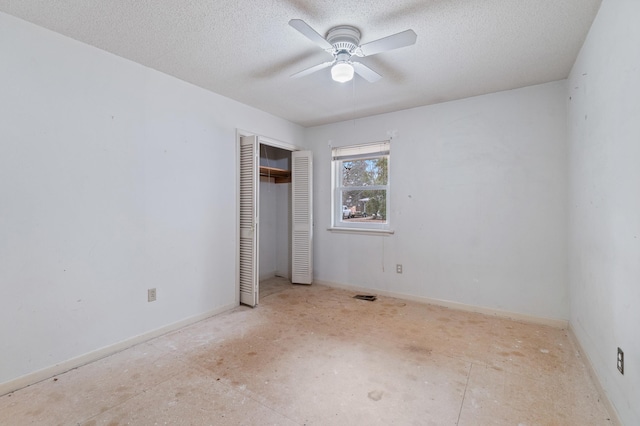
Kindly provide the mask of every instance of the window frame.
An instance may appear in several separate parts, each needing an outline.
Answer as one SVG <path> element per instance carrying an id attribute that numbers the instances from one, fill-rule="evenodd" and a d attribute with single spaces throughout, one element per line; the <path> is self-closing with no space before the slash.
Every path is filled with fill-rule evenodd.
<path id="1" fill-rule="evenodd" d="M 331 170 L 332 182 L 331 199 L 331 226 L 330 230 L 335 231 L 381 233 L 394 233 L 390 229 L 391 181 L 390 172 L 391 168 L 390 161 L 391 153 L 390 140 L 339 147 L 333 147 L 331 151 Z M 386 190 L 386 216 L 385 223 L 350 222 L 344 220 L 342 211 L 343 207 L 342 195 L 345 190 Z M 343 175 L 342 171 L 344 162 L 358 160 L 377 159 L 386 157 L 387 163 L 387 176 L 386 185 L 347 186 L 343 185 Z"/>

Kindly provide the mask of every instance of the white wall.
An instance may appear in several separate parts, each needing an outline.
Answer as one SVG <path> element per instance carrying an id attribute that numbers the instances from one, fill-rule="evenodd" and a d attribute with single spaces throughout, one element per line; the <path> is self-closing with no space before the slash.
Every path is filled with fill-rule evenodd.
<path id="1" fill-rule="evenodd" d="M 275 275 L 291 279 L 291 257 L 292 259 L 291 249 L 291 183 L 276 184 L 275 193 L 277 206 L 276 229 L 276 243 L 277 247 L 276 262 L 276 270 Z"/>
<path id="2" fill-rule="evenodd" d="M 566 123 L 565 81 L 547 84 L 346 122 L 307 129 L 307 144 L 314 149 L 315 183 L 315 280 L 449 301 L 545 318 L 568 319 L 566 252 Z M 330 233 L 330 147 L 383 140 L 393 134 L 390 164 L 392 237 Z M 395 273 L 395 264 L 403 264 L 404 274 Z"/>
<path id="3" fill-rule="evenodd" d="M 289 222 L 290 210 L 290 197 L 291 183 L 275 183 L 273 178 L 269 179 L 263 176 L 260 183 L 260 216 L 259 231 L 260 235 L 259 246 L 259 276 L 261 280 L 278 276 L 290 278 L 291 239 Z"/>
<path id="4" fill-rule="evenodd" d="M 640 206 L 640 47 L 640 2 L 633 0 L 604 0 L 586 41 L 570 75 L 568 94 L 571 98 L 569 119 L 570 147 L 570 225 L 569 244 L 571 325 L 595 368 L 605 390 L 625 425 L 640 425 Z M 625 352 L 625 374 L 621 375 L 616 368 L 617 346 Z"/>
<path id="5" fill-rule="evenodd" d="M 295 144 L 301 141 L 303 128 L 110 54 L 0 13 L 0 279 L 0 385 L 16 378 L 170 324 L 233 304 L 236 299 L 237 206 L 236 187 L 236 127 Z M 157 302 L 147 303 L 147 288 L 157 287 Z"/>
<path id="6" fill-rule="evenodd" d="M 276 226 L 278 214 L 276 194 L 277 186 L 274 182 L 274 178 L 261 177 L 260 182 L 260 197 L 259 224 L 258 228 L 259 232 L 259 276 L 260 280 L 271 278 L 275 276 L 277 268 L 278 239 L 277 226 Z"/>

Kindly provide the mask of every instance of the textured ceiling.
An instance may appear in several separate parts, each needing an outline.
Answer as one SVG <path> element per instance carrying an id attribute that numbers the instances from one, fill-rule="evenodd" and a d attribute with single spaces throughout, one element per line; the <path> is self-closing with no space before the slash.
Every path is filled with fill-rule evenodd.
<path id="1" fill-rule="evenodd" d="M 317 125 L 542 83 L 566 78 L 602 0 L 339 0 L 263 0 L 54 0 L 0 0 L 0 10 L 36 24 L 305 126 Z M 323 35 L 333 26 L 348 24 L 360 29 L 363 43 L 412 28 L 418 36 L 416 45 L 359 59 L 385 78 L 375 83 L 368 83 L 358 76 L 351 82 L 342 84 L 331 81 L 329 69 L 298 79 L 288 78 L 293 73 L 331 59 L 329 55 L 288 25 L 291 18 L 301 18 Z"/>

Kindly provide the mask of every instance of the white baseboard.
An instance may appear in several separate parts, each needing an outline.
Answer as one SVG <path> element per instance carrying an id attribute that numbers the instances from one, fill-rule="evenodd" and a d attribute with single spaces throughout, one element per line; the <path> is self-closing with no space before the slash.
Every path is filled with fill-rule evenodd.
<path id="1" fill-rule="evenodd" d="M 276 270 L 275 276 L 291 280 L 291 275 L 289 272 L 277 271 Z"/>
<path id="2" fill-rule="evenodd" d="M 125 340 L 96 350 L 28 374 L 0 384 L 0 396 L 17 390 L 39 382 L 60 374 L 106 357 L 136 345 L 184 327 L 229 310 L 235 308 L 238 304 L 234 303 L 177 322 L 130 338 Z"/>
<path id="3" fill-rule="evenodd" d="M 270 272 L 265 274 L 260 274 L 258 278 L 258 281 L 265 281 L 273 278 L 278 275 L 274 272 Z"/>
<path id="4" fill-rule="evenodd" d="M 314 280 L 314 284 L 316 284 L 353 291 L 390 297 L 449 308 L 462 311 L 477 313 L 520 321 L 530 323 L 545 325 L 564 329 L 568 327 L 568 320 L 563 319 L 547 318 L 484 307 L 443 300 L 391 292 L 344 284 Z"/>
<path id="5" fill-rule="evenodd" d="M 586 353 L 575 332 L 571 323 L 569 323 L 568 330 L 568 335 L 576 347 L 587 368 L 589 374 L 611 418 L 611 425 L 616 426 L 621 426 L 622 423 L 614 406 L 611 402 L 601 383 L 600 379 L 594 367 L 590 357 Z"/>
<path id="6" fill-rule="evenodd" d="M 277 272 L 273 273 L 262 275 L 259 276 L 259 282 L 266 281 L 275 278 L 281 278 L 290 279 L 289 275 L 287 273 L 283 273 L 275 271 Z"/>

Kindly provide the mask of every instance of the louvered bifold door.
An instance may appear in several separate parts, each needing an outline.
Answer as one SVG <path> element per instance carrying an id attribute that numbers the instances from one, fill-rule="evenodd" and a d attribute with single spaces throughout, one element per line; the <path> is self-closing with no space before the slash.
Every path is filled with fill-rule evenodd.
<path id="1" fill-rule="evenodd" d="M 257 230 L 258 222 L 258 149 L 259 143 L 256 136 L 242 137 L 240 143 L 240 210 L 239 273 L 240 303 L 254 307 L 258 300 L 258 234 Z"/>
<path id="2" fill-rule="evenodd" d="M 312 151 L 293 151 L 292 156 L 292 282 L 300 284 L 311 284 L 313 275 L 312 260 L 312 242 L 313 232 L 312 199 Z"/>

